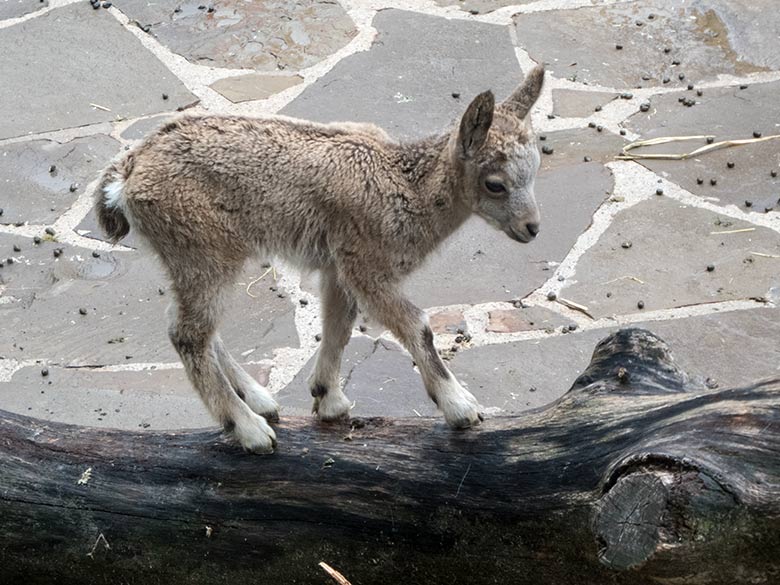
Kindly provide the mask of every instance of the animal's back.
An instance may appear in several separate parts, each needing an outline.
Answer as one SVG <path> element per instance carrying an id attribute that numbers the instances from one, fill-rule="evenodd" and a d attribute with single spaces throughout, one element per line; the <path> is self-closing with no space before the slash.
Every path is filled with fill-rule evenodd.
<path id="1" fill-rule="evenodd" d="M 170 245 L 202 245 L 210 247 L 219 241 L 246 249 L 259 247 L 317 266 L 327 255 L 328 241 L 341 240 L 357 223 L 368 232 L 381 229 L 379 221 L 385 202 L 382 195 L 397 178 L 381 142 L 381 131 L 357 125 L 343 127 L 277 119 L 258 119 L 235 117 L 198 116 L 181 118 L 165 125 L 151 136 L 134 152 L 132 169 L 123 186 L 124 203 L 139 230 L 149 238 L 170 240 Z"/>

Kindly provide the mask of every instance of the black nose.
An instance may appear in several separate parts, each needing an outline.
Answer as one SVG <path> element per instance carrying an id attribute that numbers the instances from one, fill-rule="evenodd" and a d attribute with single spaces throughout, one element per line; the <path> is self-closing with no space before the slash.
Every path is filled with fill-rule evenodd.
<path id="1" fill-rule="evenodd" d="M 529 233 L 532 237 L 536 237 L 538 235 L 540 226 L 539 223 L 526 223 L 526 228 Z"/>

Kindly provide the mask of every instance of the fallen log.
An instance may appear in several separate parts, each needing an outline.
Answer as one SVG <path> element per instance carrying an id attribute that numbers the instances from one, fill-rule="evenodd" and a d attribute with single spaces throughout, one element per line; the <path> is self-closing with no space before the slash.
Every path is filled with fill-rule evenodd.
<path id="1" fill-rule="evenodd" d="M 82 583 L 175 584 L 250 583 L 255 584 L 334 583 L 317 565 L 322 561 L 341 572 L 353 585 L 446 583 L 581 584 L 701 584 L 780 583 L 780 380 L 774 379 L 739 388 L 709 390 L 692 382 L 675 364 L 665 343 L 647 331 L 629 328 L 610 336 L 597 346 L 591 364 L 566 395 L 549 407 L 513 417 L 488 419 L 480 429 L 455 433 L 434 419 L 366 419 L 329 427 L 304 418 L 286 419 L 278 426 L 279 450 L 272 456 L 249 455 L 224 441 L 217 432 L 131 432 L 67 426 L 0 411 L 0 583 Z"/>

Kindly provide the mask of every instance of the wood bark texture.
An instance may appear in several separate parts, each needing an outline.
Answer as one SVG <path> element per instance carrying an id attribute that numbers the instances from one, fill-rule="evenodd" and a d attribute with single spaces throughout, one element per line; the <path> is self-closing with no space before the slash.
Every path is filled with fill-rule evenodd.
<path id="1" fill-rule="evenodd" d="M 665 342 L 643 329 L 624 329 L 597 344 L 591 364 L 564 397 L 548 407 L 511 417 L 489 418 L 479 429 L 455 433 L 437 419 L 360 419 L 340 425 L 323 425 L 306 418 L 286 418 L 277 428 L 280 449 L 271 457 L 243 453 L 213 430 L 188 432 L 133 432 L 75 427 L 0 411 L 0 581 L 4 584 L 325 584 L 334 582 L 317 564 L 322 561 L 341 572 L 353 585 L 452 584 L 769 584 L 780 584 L 780 378 L 712 391 L 690 380 L 676 365 Z"/>

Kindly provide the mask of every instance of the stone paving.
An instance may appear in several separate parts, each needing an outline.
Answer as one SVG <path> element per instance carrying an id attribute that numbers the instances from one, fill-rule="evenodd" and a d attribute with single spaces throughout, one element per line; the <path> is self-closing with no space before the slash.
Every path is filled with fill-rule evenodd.
<path id="1" fill-rule="evenodd" d="M 350 120 L 375 122 L 399 139 L 411 140 L 451 125 L 474 95 L 490 87 L 502 99 L 535 62 L 547 64 L 548 84 L 532 115 L 542 145 L 549 147 L 535 188 L 543 216 L 541 236 L 531 245 L 521 246 L 474 218 L 455 234 L 405 286 L 411 298 L 429 312 L 441 353 L 493 417 L 545 405 L 561 395 L 587 363 L 595 342 L 620 326 L 637 324 L 669 340 L 681 365 L 710 386 L 745 383 L 780 371 L 780 140 L 727 149 L 682 161 L 619 161 L 616 156 L 628 141 L 667 136 L 712 135 L 719 140 L 780 134 L 780 16 L 772 0 L 395 0 L 316 0 L 256 2 L 115 0 L 113 6 L 94 8 L 85 0 L 4 0 L 0 6 L 0 277 L 0 408 L 73 423 L 126 428 L 173 428 L 211 425 L 211 420 L 188 383 L 165 334 L 166 281 L 154 259 L 138 250 L 132 236 L 114 248 L 97 232 L 90 206 L 100 169 L 178 111 L 297 116 L 321 121 Z M 236 284 L 221 333 L 226 345 L 256 379 L 275 393 L 286 415 L 307 415 L 311 405 L 305 382 L 318 347 L 319 319 L 316 274 L 300 274 L 276 259 L 249 263 Z M 436 413 L 407 354 L 380 326 L 360 319 L 345 355 L 342 376 L 357 415 L 429 416 Z M 704 145 L 703 139 L 655 147 L 651 152 L 684 152 Z"/>

